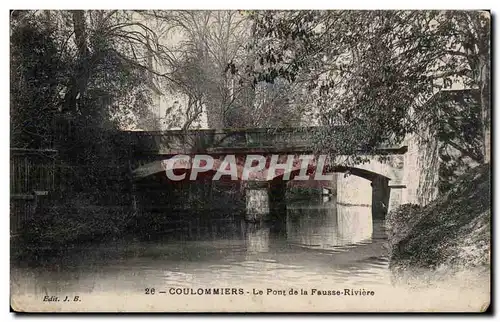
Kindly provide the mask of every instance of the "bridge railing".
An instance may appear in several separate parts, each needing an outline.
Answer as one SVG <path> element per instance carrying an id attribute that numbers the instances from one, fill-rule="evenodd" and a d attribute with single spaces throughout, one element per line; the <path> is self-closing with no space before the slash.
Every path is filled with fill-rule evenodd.
<path id="1" fill-rule="evenodd" d="M 128 132 L 131 140 L 141 151 L 154 151 L 159 149 L 159 147 L 167 148 L 173 151 L 181 151 L 188 150 L 192 152 L 230 148 L 234 149 L 255 148 L 295 147 L 310 146 L 310 133 L 305 129 L 300 129 L 257 129 L 235 130 L 222 130 L 224 131 L 208 130 L 173 131 L 143 132 Z"/>
<path id="2" fill-rule="evenodd" d="M 305 128 L 247 129 L 215 130 L 211 129 L 180 131 L 182 130 L 146 132 L 121 132 L 119 136 L 126 139 L 123 143 L 137 153 L 175 154 L 180 153 L 208 153 L 227 152 L 228 150 L 249 149 L 249 152 L 261 149 L 266 151 L 275 150 L 283 151 L 288 149 L 302 152 L 309 151 L 313 148 L 315 139 L 322 129 L 315 127 L 303 127 Z M 381 144 L 376 152 L 404 153 L 406 147 Z M 372 153 L 374 151 L 359 147 L 360 153 Z M 349 131 L 348 127 L 339 127 L 334 131 Z"/>

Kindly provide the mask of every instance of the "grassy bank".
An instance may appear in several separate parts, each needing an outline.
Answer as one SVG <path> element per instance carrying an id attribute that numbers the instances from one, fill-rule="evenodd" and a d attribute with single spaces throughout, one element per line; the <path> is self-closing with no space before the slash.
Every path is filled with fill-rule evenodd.
<path id="1" fill-rule="evenodd" d="M 424 269 L 437 270 L 442 268 L 451 269 L 456 271 L 475 268 L 489 270 L 490 260 L 490 244 L 491 198 L 490 169 L 489 165 L 483 165 L 473 169 L 458 179 L 451 190 L 446 194 L 425 207 L 421 207 L 414 205 L 404 205 L 389 214 L 387 218 L 387 227 L 391 257 L 391 267 L 395 273 L 400 273 Z"/>
<path id="2" fill-rule="evenodd" d="M 217 198 L 216 201 L 210 203 L 203 199 L 187 202 L 190 207 L 180 204 L 171 204 L 167 202 L 161 205 L 156 205 L 150 209 L 141 209 L 136 212 L 127 203 L 118 203 L 111 205 L 100 204 L 96 197 L 89 194 L 77 194 L 73 196 L 55 200 L 49 200 L 35 212 L 32 218 L 22 224 L 22 229 L 12 242 L 11 254 L 13 259 L 29 259 L 35 262 L 39 260 L 44 261 L 68 252 L 74 252 L 81 248 L 116 240 L 134 239 L 143 240 L 150 240 L 170 234 L 188 221 L 192 215 L 208 212 L 206 218 L 210 218 L 210 213 L 215 212 L 221 217 L 231 217 L 241 209 L 241 203 L 236 200 L 229 207 L 226 199 Z M 214 202 L 219 202 L 218 206 Z"/>

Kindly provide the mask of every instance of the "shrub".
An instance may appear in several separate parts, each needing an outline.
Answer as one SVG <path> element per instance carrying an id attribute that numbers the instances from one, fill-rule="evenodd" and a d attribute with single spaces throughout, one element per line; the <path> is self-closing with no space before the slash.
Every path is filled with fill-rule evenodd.
<path id="1" fill-rule="evenodd" d="M 389 241 L 392 245 L 396 244 L 400 241 L 405 238 L 414 226 L 419 220 L 421 216 L 422 207 L 418 205 L 414 204 L 404 204 L 389 212 L 386 218 L 386 227 Z"/>
<path id="2" fill-rule="evenodd" d="M 20 237 L 23 245 L 28 248 L 51 248 L 68 247 L 78 242 L 97 241 L 115 237 L 121 234 L 133 216 L 132 212 L 124 207 L 115 207 L 97 206 L 91 198 L 80 196 L 69 198 L 65 201 L 59 204 L 53 203 L 37 211 L 31 220 L 26 222 L 24 232 Z"/>

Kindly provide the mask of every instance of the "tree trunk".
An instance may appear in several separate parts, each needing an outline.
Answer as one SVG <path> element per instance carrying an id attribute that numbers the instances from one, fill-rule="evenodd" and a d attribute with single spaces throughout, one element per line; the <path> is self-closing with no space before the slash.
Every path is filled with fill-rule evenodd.
<path id="1" fill-rule="evenodd" d="M 224 128 L 224 123 L 222 111 L 221 106 L 215 102 L 211 101 L 210 101 L 206 103 L 207 118 L 207 122 L 208 128 L 218 130 L 220 130 Z"/>
<path id="2" fill-rule="evenodd" d="M 483 138 L 483 145 L 484 163 L 490 163 L 491 155 L 491 113 L 490 88 L 491 84 L 490 67 L 490 54 L 491 16 L 486 12 L 481 12 L 472 16 L 471 20 L 477 35 L 478 61 L 478 72 L 477 74 L 480 93 L 481 115 Z"/>
<path id="3" fill-rule="evenodd" d="M 72 113 L 76 112 L 77 108 L 77 100 L 82 99 L 88 84 L 88 80 L 90 75 L 86 28 L 85 15 L 83 10 L 73 10 L 72 15 L 73 25 L 75 37 L 75 42 L 78 52 L 78 60 L 77 69 L 69 85 L 69 88 L 65 96 L 65 107 Z"/>
<path id="4" fill-rule="evenodd" d="M 481 61 L 481 84 L 480 92 L 481 108 L 481 114 L 483 130 L 483 143 L 484 163 L 489 163 L 491 158 L 491 131 L 490 127 L 491 119 L 490 107 L 491 109 L 490 96 L 490 65 L 489 60 Z"/>

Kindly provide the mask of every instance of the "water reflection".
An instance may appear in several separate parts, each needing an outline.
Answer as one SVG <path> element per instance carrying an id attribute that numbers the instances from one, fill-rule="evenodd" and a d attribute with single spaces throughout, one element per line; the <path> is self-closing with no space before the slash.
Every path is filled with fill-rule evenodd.
<path id="1" fill-rule="evenodd" d="M 344 245 L 370 241 L 372 237 L 373 230 L 372 209 L 368 206 L 354 206 L 350 205 L 336 204 L 337 222 L 339 241 L 340 244 Z"/>
<path id="2" fill-rule="evenodd" d="M 248 253 L 261 253 L 269 251 L 270 233 L 270 228 L 262 223 L 247 223 L 245 232 L 246 238 L 246 245 Z"/>
<path id="3" fill-rule="evenodd" d="M 289 204 L 287 208 L 286 229 L 288 242 L 305 247 L 316 248 L 330 248 L 339 245 L 336 210 L 332 203 L 327 203 L 312 205 L 305 203 L 300 203 L 296 204 Z"/>
<path id="4" fill-rule="evenodd" d="M 321 204 L 310 205 L 301 203 L 288 205 L 286 224 L 288 241 L 294 244 L 309 248 L 328 249 L 370 241 L 372 236 L 373 227 L 371 207 L 346 205 L 338 204 L 328 201 Z"/>

